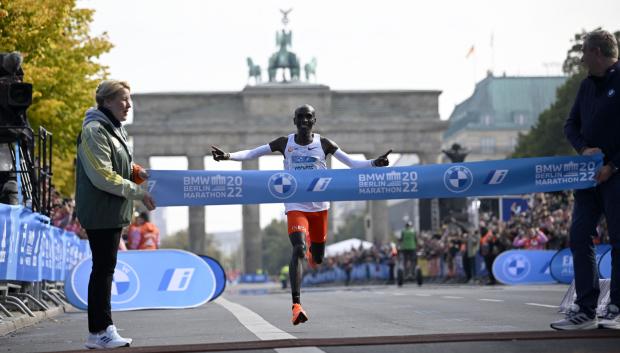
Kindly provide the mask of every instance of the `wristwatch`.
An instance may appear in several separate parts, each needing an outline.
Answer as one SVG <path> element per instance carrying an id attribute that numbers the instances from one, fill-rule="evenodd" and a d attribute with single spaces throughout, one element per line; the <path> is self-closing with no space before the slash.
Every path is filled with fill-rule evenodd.
<path id="1" fill-rule="evenodd" d="M 617 173 L 619 169 L 613 162 L 609 162 L 608 165 L 612 170 L 612 174 L 613 174 Z"/>

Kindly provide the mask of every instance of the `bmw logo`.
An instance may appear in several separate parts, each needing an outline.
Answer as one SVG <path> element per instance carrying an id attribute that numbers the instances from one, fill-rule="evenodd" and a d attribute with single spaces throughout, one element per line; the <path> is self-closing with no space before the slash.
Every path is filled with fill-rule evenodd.
<path id="1" fill-rule="evenodd" d="M 113 277 L 111 303 L 114 304 L 120 304 L 128 302 L 135 298 L 140 289 L 140 281 L 134 269 L 126 263 L 119 260 L 117 263 Z"/>
<path id="2" fill-rule="evenodd" d="M 271 194 L 275 197 L 279 199 L 286 199 L 292 196 L 296 192 L 297 186 L 297 182 L 295 178 L 290 174 L 286 173 L 276 173 L 269 178 L 268 183 L 268 189 Z"/>
<path id="3" fill-rule="evenodd" d="M 505 276 L 513 280 L 519 280 L 525 278 L 530 272 L 531 266 L 530 262 L 527 258 L 519 254 L 515 254 L 510 256 L 503 262 L 503 266 L 502 270 Z"/>
<path id="4" fill-rule="evenodd" d="M 608 92 L 608 97 L 610 97 L 610 98 L 614 96 L 615 95 L 615 91 L 614 89 L 610 89 Z"/>
<path id="5" fill-rule="evenodd" d="M 473 182 L 473 175 L 471 171 L 466 167 L 457 165 L 452 167 L 448 168 L 444 174 L 444 184 L 448 190 L 455 193 L 459 193 L 463 192 L 467 190 L 472 186 Z"/>

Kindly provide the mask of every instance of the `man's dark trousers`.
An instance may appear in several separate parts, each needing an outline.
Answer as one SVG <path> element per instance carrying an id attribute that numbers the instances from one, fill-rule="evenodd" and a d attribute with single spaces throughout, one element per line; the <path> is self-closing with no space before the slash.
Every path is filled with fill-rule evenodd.
<path id="1" fill-rule="evenodd" d="M 575 302 L 581 310 L 591 317 L 595 316 L 600 291 L 599 286 L 598 265 L 596 261 L 593 239 L 597 225 L 603 214 L 606 218 L 611 246 L 612 263 L 610 297 L 610 303 L 620 306 L 620 241 L 620 174 L 616 173 L 605 182 L 592 188 L 575 191 L 575 199 L 572 224 L 570 231 L 570 247 L 572 252 L 577 298 Z"/>

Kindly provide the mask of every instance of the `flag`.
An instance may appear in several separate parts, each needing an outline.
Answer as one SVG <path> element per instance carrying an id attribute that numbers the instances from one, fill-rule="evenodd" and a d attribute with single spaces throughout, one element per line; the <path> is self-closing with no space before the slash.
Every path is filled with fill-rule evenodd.
<path id="1" fill-rule="evenodd" d="M 466 55 L 466 58 L 468 58 L 473 54 L 475 50 L 475 46 L 473 44 L 470 49 L 468 51 Z"/>

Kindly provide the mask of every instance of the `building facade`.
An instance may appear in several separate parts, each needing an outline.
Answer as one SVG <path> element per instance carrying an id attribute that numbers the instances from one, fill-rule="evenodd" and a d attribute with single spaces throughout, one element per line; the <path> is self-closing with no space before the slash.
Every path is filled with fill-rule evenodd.
<path id="1" fill-rule="evenodd" d="M 498 77 L 489 74 L 486 78 L 477 83 L 473 95 L 456 106 L 449 119 L 449 126 L 444 135 L 442 146 L 448 150 L 455 142 L 465 147 L 470 151 L 466 161 L 473 161 L 503 159 L 512 153 L 518 141 L 518 133 L 525 133 L 537 122 L 539 115 L 555 101 L 557 88 L 565 82 L 566 78 L 561 76 L 529 77 L 502 76 Z"/>

